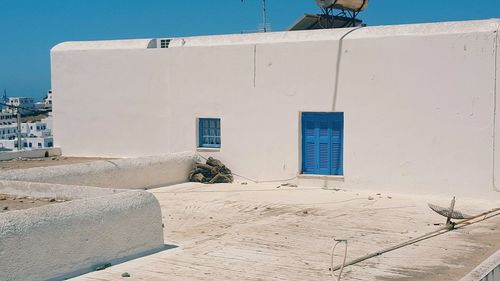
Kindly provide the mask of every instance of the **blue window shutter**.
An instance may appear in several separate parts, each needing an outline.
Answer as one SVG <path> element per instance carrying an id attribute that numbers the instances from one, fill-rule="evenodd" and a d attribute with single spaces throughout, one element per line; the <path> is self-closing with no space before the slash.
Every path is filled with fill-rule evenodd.
<path id="1" fill-rule="evenodd" d="M 304 173 L 314 173 L 316 169 L 316 134 L 315 123 L 311 120 L 304 118 L 303 121 L 303 141 L 304 145 L 303 162 L 303 167 Z"/>
<path id="2" fill-rule="evenodd" d="M 318 162 L 319 166 L 319 170 L 329 170 L 330 166 L 329 153 L 329 144 L 327 143 L 320 143 L 319 146 L 318 154 L 319 154 Z"/>
<path id="3" fill-rule="evenodd" d="M 199 128 L 198 133 L 199 134 L 198 141 L 198 147 L 206 147 L 219 148 L 221 145 L 221 133 L 220 118 L 199 118 L 198 123 Z"/>
<path id="4" fill-rule="evenodd" d="M 303 139 L 302 144 L 303 154 L 302 152 L 303 164 L 302 172 L 306 174 L 331 175 L 343 175 L 343 113 L 334 112 L 332 113 L 302 113 L 302 131 Z"/>
<path id="5" fill-rule="evenodd" d="M 317 122 L 318 132 L 318 137 L 317 135 L 318 143 L 318 163 L 317 174 L 325 175 L 329 175 L 331 171 L 331 163 L 330 140 L 331 142 L 330 135 L 330 124 L 328 119 L 323 116 L 320 116 L 316 118 L 320 120 Z"/>
<path id="6" fill-rule="evenodd" d="M 332 153 L 332 170 L 331 175 L 343 175 L 343 116 L 339 116 L 332 124 L 332 137 L 331 141 Z"/>

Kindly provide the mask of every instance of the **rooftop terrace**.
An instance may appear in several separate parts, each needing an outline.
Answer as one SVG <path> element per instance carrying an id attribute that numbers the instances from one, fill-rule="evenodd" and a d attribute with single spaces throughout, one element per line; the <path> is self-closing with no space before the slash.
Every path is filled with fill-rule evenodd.
<path id="1" fill-rule="evenodd" d="M 332 280 L 329 270 L 330 264 L 330 253 L 334 238 L 348 239 L 348 260 L 397 244 L 439 228 L 444 219 L 426 207 L 428 202 L 445 206 L 449 204 L 450 198 L 431 197 L 427 198 L 407 195 L 325 189 L 306 187 L 282 186 L 278 183 L 272 184 L 232 184 L 204 185 L 188 183 L 151 190 L 161 204 L 163 218 L 165 243 L 176 246 L 171 249 L 78 277 L 73 280 L 119 280 L 123 272 L 128 272 L 134 280 Z M 426 240 L 345 268 L 342 280 L 422 280 L 426 281 L 459 280 L 500 248 L 500 216 Z M 498 201 L 476 201 L 457 198 L 456 208 L 473 215 L 498 207 Z M 340 262 L 340 255 L 335 259 Z"/>

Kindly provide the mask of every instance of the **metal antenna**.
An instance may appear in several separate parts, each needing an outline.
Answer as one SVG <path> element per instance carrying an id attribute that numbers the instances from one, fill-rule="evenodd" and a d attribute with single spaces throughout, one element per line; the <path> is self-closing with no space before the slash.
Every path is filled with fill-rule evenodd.
<path id="1" fill-rule="evenodd" d="M 453 197 L 451 201 L 450 206 L 449 208 L 446 208 L 435 205 L 429 203 L 428 206 L 434 211 L 442 216 L 446 217 L 446 224 L 449 228 L 450 229 L 454 229 L 456 223 L 451 220 L 454 219 L 467 219 L 472 217 L 461 212 L 455 209 L 455 197 Z"/>
<path id="2" fill-rule="evenodd" d="M 262 18 L 263 16 L 262 23 L 262 28 L 263 32 L 268 32 L 267 21 L 267 9 L 266 0 L 262 0 Z M 243 0 L 240 1 L 243 2 Z"/>
<path id="3" fill-rule="evenodd" d="M 266 32 L 267 32 L 267 13 L 266 4 L 266 0 L 262 0 L 262 4 L 263 18 L 263 31 Z"/>

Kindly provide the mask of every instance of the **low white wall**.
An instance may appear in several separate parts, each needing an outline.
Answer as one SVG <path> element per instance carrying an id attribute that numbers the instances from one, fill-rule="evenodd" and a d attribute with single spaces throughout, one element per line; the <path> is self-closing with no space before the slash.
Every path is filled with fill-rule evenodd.
<path id="1" fill-rule="evenodd" d="M 142 189 L 175 184 L 188 181 L 188 175 L 193 166 L 195 160 L 195 156 L 194 152 L 184 152 L 161 156 L 134 158 L 111 160 L 101 160 L 92 162 L 68 165 L 45 167 L 41 167 L 19 170 L 12 170 L 0 172 L 0 179 L 21 181 L 51 183 L 100 187 L 128 189 Z"/>
<path id="2" fill-rule="evenodd" d="M 61 149 L 59 148 L 46 148 L 44 149 L 39 149 L 27 150 L 11 152 L 4 152 L 0 153 L 0 161 L 11 160 L 11 159 L 20 158 L 41 158 L 45 157 L 46 152 L 48 152 L 48 156 L 51 157 L 56 156 L 60 156 L 61 154 Z"/>
<path id="3" fill-rule="evenodd" d="M 459 281 L 500 281 L 500 250 L 494 254 L 483 262 L 472 271 L 466 276 Z"/>
<path id="4" fill-rule="evenodd" d="M 119 191 L 90 189 L 90 194 L 80 187 L 43 184 L 31 184 L 19 189 L 19 193 L 26 195 L 29 188 L 37 189 L 33 194 L 40 197 L 60 196 L 65 198 L 73 196 L 79 191 L 78 199 L 72 201 L 25 210 L 8 212 L 0 215 L 0 280 L 59 280 L 95 270 L 96 266 L 108 263 L 115 264 L 133 258 L 149 254 L 164 249 L 161 210 L 158 202 L 152 194 L 144 191 Z M 11 192 L 24 183 L 16 183 L 0 182 L 0 193 Z"/>

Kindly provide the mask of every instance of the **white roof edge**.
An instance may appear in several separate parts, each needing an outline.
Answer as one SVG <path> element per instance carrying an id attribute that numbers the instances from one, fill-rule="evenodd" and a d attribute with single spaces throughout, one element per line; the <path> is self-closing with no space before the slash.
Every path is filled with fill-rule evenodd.
<path id="1" fill-rule="evenodd" d="M 496 268 L 500 266 L 500 250 L 496 252 L 471 271 L 471 272 L 461 279 L 459 280 L 462 281 L 476 281 L 481 280 L 485 277 Z"/>
<path id="2" fill-rule="evenodd" d="M 54 46 L 51 50 L 51 52 L 65 51 L 86 50 L 101 49 L 99 50 L 112 49 L 146 49 L 151 41 L 153 39 L 129 39 L 125 40 L 113 40 L 91 41 L 69 41 L 60 43 Z"/>
<path id="3" fill-rule="evenodd" d="M 314 41 L 337 40 L 344 36 L 347 32 L 356 28 L 344 28 L 339 29 L 296 31 L 290 31 L 262 33 L 219 35 L 187 37 L 172 38 L 169 48 L 182 47 L 219 46 L 226 45 L 245 45 L 279 43 L 309 41 Z M 404 36 L 423 36 L 443 34 L 455 34 L 479 32 L 497 32 L 500 27 L 500 19 L 489 19 L 485 20 L 463 21 L 399 25 L 371 26 L 365 27 L 349 34 L 347 39 L 357 39 L 383 37 Z M 133 39 L 129 40 L 88 41 L 70 42 L 64 42 L 57 45 L 52 48 L 51 52 L 70 51 L 97 50 L 128 49 L 147 49 L 153 39 Z"/>

